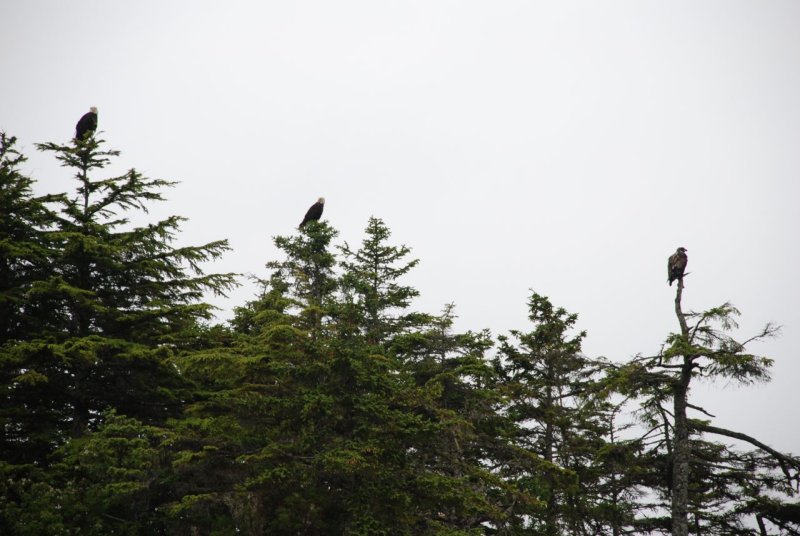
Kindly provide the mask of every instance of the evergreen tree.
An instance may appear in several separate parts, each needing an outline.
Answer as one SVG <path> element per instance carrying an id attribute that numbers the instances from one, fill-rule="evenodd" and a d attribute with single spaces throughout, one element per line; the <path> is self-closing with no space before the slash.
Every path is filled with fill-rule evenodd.
<path id="1" fill-rule="evenodd" d="M 43 223 L 19 241 L 20 251 L 26 240 L 35 245 L 26 248 L 47 259 L 46 273 L 31 271 L 30 284 L 23 277 L 33 261 L 15 267 L 14 293 L 22 292 L 31 305 L 21 311 L 39 320 L 38 329 L 26 331 L 24 338 L 7 341 L 0 350 L 4 427 L 2 449 L 4 480 L 10 489 L 21 490 L 45 486 L 58 477 L 71 484 L 79 476 L 57 468 L 60 461 L 69 460 L 75 445 L 82 444 L 90 453 L 101 445 L 96 435 L 106 411 L 114 409 L 121 418 L 134 418 L 144 426 L 164 425 L 169 415 L 177 415 L 190 393 L 190 387 L 170 362 L 176 350 L 194 343 L 200 330 L 199 322 L 210 317 L 212 307 L 200 301 L 205 291 L 222 292 L 233 284 L 232 274 L 203 275 L 199 264 L 217 257 L 228 248 L 224 240 L 197 247 L 172 247 L 181 218 L 175 217 L 144 226 L 133 226 L 122 213 L 133 210 L 146 211 L 149 202 L 161 200 L 160 189 L 169 185 L 167 181 L 147 179 L 133 169 L 120 176 L 102 179 L 94 178 L 118 152 L 101 150 L 101 142 L 90 137 L 74 146 L 43 144 L 39 148 L 55 154 L 62 164 L 74 170 L 78 185 L 75 195 L 61 194 L 47 198 L 61 209 L 53 211 L 52 231 Z M 26 502 L 31 496 L 21 492 L 10 494 L 17 509 L 32 511 L 37 503 Z M 9 221 L 34 221 L 22 202 L 16 206 Z M 2 519 L 3 526 L 13 522 L 13 507 L 6 505 Z M 96 515 L 114 516 L 110 510 Z M 66 525 L 65 532 L 78 530 Z"/>
<path id="2" fill-rule="evenodd" d="M 615 432 L 609 416 L 614 409 L 600 394 L 599 373 L 604 364 L 581 355 L 581 342 L 586 333 L 569 334 L 577 320 L 577 316 L 555 306 L 545 297 L 533 292 L 528 303 L 533 330 L 527 333 L 512 330 L 511 337 L 500 336 L 500 351 L 494 365 L 503 374 L 503 386 L 508 399 L 506 412 L 517 425 L 515 443 L 520 447 L 537 454 L 545 461 L 544 471 L 531 474 L 520 472 L 514 477 L 527 479 L 530 492 L 539 497 L 544 504 L 543 510 L 531 516 L 528 525 L 532 533 L 553 536 L 561 534 L 583 534 L 618 530 L 627 507 L 625 489 L 609 489 L 613 475 L 606 474 L 612 453 L 621 454 L 620 444 L 614 450 L 608 442 Z M 617 494 L 613 501 L 604 495 L 611 491 Z"/>
<path id="3" fill-rule="evenodd" d="M 495 372 L 482 356 L 491 343 L 486 333 L 452 334 L 452 313 L 438 317 L 419 315 L 411 322 L 405 310 L 415 291 L 398 284 L 407 251 L 387 245 L 388 232 L 379 220 L 372 219 L 359 258 L 345 245 L 344 274 L 337 275 L 329 244 L 335 233 L 325 222 L 308 224 L 300 236 L 275 238 L 285 258 L 267 264 L 273 271 L 258 299 L 237 310 L 232 345 L 186 355 L 181 370 L 209 390 L 207 396 L 189 408 L 177 441 L 182 447 L 177 466 L 182 481 L 195 483 L 169 510 L 192 520 L 185 530 L 190 532 L 210 523 L 252 533 L 289 534 L 481 534 L 504 519 L 504 508 L 525 496 L 506 486 L 487 461 L 508 453 L 508 442 L 497 438 L 506 420 L 496 414 L 499 394 L 491 388 Z"/>
<path id="4" fill-rule="evenodd" d="M 334 297 L 334 293 L 338 288 L 338 281 L 334 271 L 336 264 L 335 256 L 330 250 L 330 242 L 338 233 L 325 222 L 313 221 L 300 229 L 300 235 L 289 237 L 280 236 L 275 238 L 275 245 L 286 253 L 286 258 L 281 261 L 270 261 L 266 267 L 272 271 L 269 282 L 271 288 L 289 298 L 289 302 L 284 304 L 299 313 L 298 317 L 301 321 L 298 327 L 308 330 L 316 336 L 323 327 L 323 318 L 329 316 Z"/>
<path id="5" fill-rule="evenodd" d="M 208 396 L 190 407 L 182 424 L 180 466 L 181 475 L 202 475 L 185 499 L 171 506 L 171 512 L 192 518 L 191 526 L 197 528 L 205 518 L 251 533 L 361 534 L 406 533 L 408 494 L 403 469 L 409 427 L 416 422 L 395 405 L 401 401 L 398 379 L 389 373 L 392 364 L 384 357 L 370 353 L 362 333 L 342 327 L 335 257 L 328 248 L 335 231 L 324 223 L 312 222 L 297 236 L 274 239 L 285 258 L 267 264 L 273 271 L 260 298 L 237 310 L 233 345 L 188 355 L 181 362 L 181 369 L 210 390 Z M 217 362 L 236 373 L 219 378 Z M 240 489 L 234 498 L 229 490 Z"/>
<path id="6" fill-rule="evenodd" d="M 358 326 L 370 344 L 389 344 L 392 337 L 419 323 L 422 315 L 405 312 L 412 299 L 418 296 L 418 291 L 408 286 L 399 284 L 398 280 L 418 264 L 418 260 L 405 261 L 405 257 L 411 252 L 407 246 L 391 246 L 386 243 L 392 233 L 381 219 L 371 217 L 365 230 L 367 236 L 359 249 L 355 251 L 346 243 L 340 248 L 345 258 L 342 264 L 344 271 L 342 282 L 343 299 L 364 321 Z"/>
<path id="7" fill-rule="evenodd" d="M 356 332 L 372 353 L 384 355 L 393 378 L 401 381 L 397 409 L 417 423 L 410 443 L 405 444 L 404 467 L 410 497 L 406 517 L 412 521 L 410 533 L 482 533 L 504 518 L 503 507 L 518 499 L 492 471 L 492 460 L 507 454 L 507 445 L 502 437 L 505 420 L 495 413 L 499 405 L 494 372 L 483 356 L 492 343 L 487 333 L 453 333 L 453 306 L 447 306 L 440 317 L 407 311 L 410 301 L 418 294 L 416 290 L 400 283 L 400 278 L 411 270 L 419 261 L 405 261 L 410 249 L 388 244 L 390 231 L 381 220 L 373 217 L 368 221 L 365 240 L 356 252 L 347 244 L 340 249 L 345 256 L 342 284 L 343 303 L 337 320 L 349 327 L 355 326 Z"/>
<path id="8" fill-rule="evenodd" d="M 5 132 L 0 132 L 0 346 L 8 341 L 22 340 L 37 332 L 47 319 L 30 295 L 34 284 L 47 278 L 52 266 L 52 253 L 49 248 L 47 231 L 54 225 L 55 215 L 47 208 L 47 203 L 54 201 L 54 196 L 32 197 L 33 180 L 22 175 L 19 168 L 27 159 L 15 149 L 16 138 L 7 136 Z"/>
<path id="9" fill-rule="evenodd" d="M 58 336 L 85 337 L 94 333 L 150 345 L 176 342 L 183 331 L 193 329 L 198 320 L 211 319 L 211 306 L 201 301 L 205 292 L 222 293 L 233 285 L 232 274 L 203 274 L 200 264 L 217 258 L 229 249 L 225 239 L 200 246 L 176 247 L 172 245 L 183 218 L 175 216 L 144 226 L 133 226 L 124 214 L 135 209 L 146 213 L 149 203 L 164 200 L 161 191 L 175 183 L 161 179 L 148 179 L 133 168 L 119 176 L 95 180 L 91 175 L 107 166 L 118 151 L 101 149 L 102 141 L 91 137 L 73 147 L 49 143 L 38 145 L 41 150 L 54 153 L 62 165 L 74 170 L 78 184 L 76 195 L 63 197 L 58 226 L 60 245 L 59 267 L 47 290 L 63 299 L 62 329 Z"/>
<path id="10" fill-rule="evenodd" d="M 800 460 L 771 448 L 748 435 L 713 426 L 706 420 L 690 418 L 689 409 L 713 418 L 710 413 L 690 402 L 689 394 L 692 380 L 724 378 L 742 385 L 767 380 L 772 360 L 746 352 L 746 345 L 774 335 L 778 329 L 770 325 L 744 343 L 738 341 L 729 333 L 735 328 L 739 311 L 728 303 L 701 313 L 683 312 L 682 305 L 683 280 L 679 279 L 675 300 L 675 311 L 681 331 L 669 335 L 665 348 L 656 356 L 636 358 L 611 376 L 624 394 L 641 397 L 641 420 L 653 430 L 662 434 L 645 455 L 663 468 L 660 479 L 651 480 L 651 485 L 665 501 L 664 509 L 670 511 L 670 517 L 647 522 L 648 529 L 673 534 L 767 534 L 766 520 L 770 520 L 788 534 L 797 533 L 799 517 L 792 519 L 794 506 L 784 499 L 793 495 L 799 482 Z M 746 442 L 758 448 L 760 452 L 743 453 L 722 444 L 705 439 L 703 434 L 712 434 Z"/>
<path id="11" fill-rule="evenodd" d="M 500 530 L 507 526 L 509 511 L 537 506 L 537 501 L 513 482 L 504 482 L 503 471 L 511 458 L 527 466 L 538 464 L 539 459 L 513 447 L 510 441 L 513 431 L 509 421 L 500 413 L 502 396 L 497 387 L 497 374 L 484 355 L 493 344 L 487 331 L 459 333 L 453 331 L 454 315 L 452 305 L 447 305 L 441 315 L 431 317 L 420 328 L 396 337 L 392 345 L 392 352 L 400 361 L 403 373 L 413 382 L 410 392 L 418 411 L 432 423 L 433 433 L 423 435 L 414 450 L 413 462 L 420 482 L 415 493 L 420 517 L 432 533 L 479 534 Z"/>
<path id="12" fill-rule="evenodd" d="M 58 449 L 51 464 L 46 469 L 28 466 L 4 466 L 7 477 L 0 486 L 0 518 L 7 534 L 24 535 L 57 534 L 105 535 L 109 534 L 140 535 L 164 533 L 164 517 L 154 510 L 153 505 L 158 503 L 162 488 L 155 484 L 168 469 L 163 444 L 169 435 L 165 429 L 146 426 L 134 419 L 120 416 L 111 411 L 103 417 L 103 422 L 94 433 L 70 441 Z"/>

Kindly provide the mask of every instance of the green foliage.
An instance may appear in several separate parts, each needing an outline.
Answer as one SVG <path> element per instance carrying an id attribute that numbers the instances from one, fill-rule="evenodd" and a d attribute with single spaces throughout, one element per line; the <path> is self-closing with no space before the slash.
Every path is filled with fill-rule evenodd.
<path id="1" fill-rule="evenodd" d="M 642 469 L 636 483 L 643 488 L 649 488 L 654 500 L 651 507 L 655 512 L 672 512 L 672 520 L 663 517 L 661 522 L 637 520 L 633 524 L 643 530 L 676 533 L 676 520 L 686 525 L 679 529 L 688 534 L 757 534 L 753 528 L 755 517 L 761 525 L 768 516 L 753 505 L 766 505 L 763 498 L 792 497 L 796 492 L 800 461 L 772 450 L 746 435 L 708 426 L 705 422 L 686 417 L 688 409 L 709 413 L 688 402 L 692 380 L 713 380 L 722 378 L 744 384 L 768 380 L 772 360 L 746 352 L 748 344 L 777 334 L 778 328 L 769 324 L 760 332 L 744 342 L 737 341 L 731 334 L 738 326 L 736 319 L 741 313 L 729 303 L 701 312 L 684 313 L 681 308 L 682 285 L 679 285 L 675 308 L 682 332 L 669 334 L 661 352 L 651 357 L 640 357 L 613 369 L 607 377 L 606 388 L 639 400 L 639 419 L 649 431 L 637 442 L 642 446 L 637 465 Z M 701 434 L 706 429 L 727 436 L 748 441 L 763 450 L 748 452 L 710 440 Z M 775 525 L 791 534 L 800 533 L 800 526 L 775 521 Z M 685 485 L 686 495 L 675 492 L 678 485 Z M 682 479 L 675 477 L 681 465 Z"/>
<path id="2" fill-rule="evenodd" d="M 694 375 L 711 378 L 720 377 L 729 378 L 741 384 L 746 384 L 769 380 L 769 369 L 773 363 L 771 359 L 746 353 L 744 348 L 747 343 L 777 335 L 779 328 L 768 323 L 759 334 L 744 343 L 737 342 L 729 333 L 738 327 L 736 319 L 741 313 L 729 303 L 699 313 L 685 313 L 686 320 L 694 322 L 685 334 L 671 334 L 667 339 L 667 347 L 659 357 L 665 365 L 688 356 L 694 366 Z"/>
<path id="3" fill-rule="evenodd" d="M 272 261 L 266 265 L 272 272 L 269 285 L 278 292 L 292 297 L 291 304 L 298 308 L 300 317 L 304 322 L 303 326 L 307 328 L 318 328 L 332 294 L 338 284 L 334 275 L 335 257 L 329 250 L 330 242 L 338 233 L 325 222 L 314 221 L 303 227 L 299 236 L 275 238 L 275 245 L 287 255 L 283 261 Z"/>
<path id="4" fill-rule="evenodd" d="M 54 453 L 48 471 L 30 466 L 24 467 L 5 464 L 1 468 L 5 488 L 2 497 L 3 526 L 13 534 L 88 534 L 92 535 L 121 534 L 135 535 L 152 533 L 160 526 L 158 513 L 152 510 L 153 496 L 158 493 L 156 485 L 164 456 L 160 446 L 169 434 L 165 430 L 146 426 L 135 420 L 109 412 L 96 432 L 71 441 Z"/>
<path id="5" fill-rule="evenodd" d="M 246 494 L 252 502 L 247 523 L 269 533 L 402 534 L 482 534 L 484 523 L 501 523 L 511 502 L 536 502 L 493 472 L 486 460 L 514 449 L 502 436 L 505 419 L 498 416 L 499 394 L 493 390 L 495 371 L 482 355 L 492 344 L 486 333 L 452 334 L 452 307 L 439 317 L 409 313 L 405 310 L 416 291 L 397 282 L 416 263 L 403 261 L 409 250 L 386 245 L 389 233 L 380 220 L 370 219 L 364 245 L 355 253 L 347 246 L 340 249 L 347 259 L 340 263 L 328 249 L 335 232 L 325 223 L 309 223 L 299 236 L 274 239 L 286 257 L 268 264 L 273 271 L 259 298 L 238 309 L 233 324 L 235 336 L 231 346 L 186 354 L 177 361 L 181 370 L 199 384 L 206 393 L 190 407 L 178 426 L 176 466 L 182 481 L 192 480 L 195 486 L 184 491 L 194 499 L 170 506 L 172 512 L 195 511 L 200 503 L 208 511 L 223 512 L 235 527 L 246 523 L 231 509 L 228 499 L 231 488 Z"/>
<path id="6" fill-rule="evenodd" d="M 198 335 L 206 336 L 199 322 L 210 317 L 211 307 L 200 300 L 207 291 L 223 292 L 233 284 L 232 274 L 202 274 L 200 263 L 216 258 L 228 248 L 224 240 L 197 247 L 172 247 L 181 218 L 173 217 L 146 226 L 133 226 L 123 213 L 147 210 L 147 203 L 163 199 L 159 190 L 171 183 L 146 178 L 133 169 L 119 177 L 93 178 L 119 153 L 101 149 L 102 142 L 91 137 L 73 146 L 39 145 L 75 172 L 77 191 L 38 198 L 30 197 L 31 180 L 22 178 L 17 168 L 24 159 L 12 150 L 13 140 L 2 136 L 2 202 L 6 209 L 0 227 L 2 243 L 0 268 L 9 270 L 8 286 L 1 288 L 4 328 L 0 349 L 0 454 L 14 487 L 5 498 L 2 531 L 13 525 L 15 532 L 108 534 L 112 517 L 119 518 L 113 533 L 146 533 L 147 506 L 139 500 L 145 478 L 147 490 L 157 477 L 145 470 L 135 442 L 118 454 L 117 465 L 110 466 L 109 444 L 123 440 L 118 427 L 135 422 L 145 427 L 164 425 L 193 395 L 189 381 L 179 374 L 171 362 L 178 350 L 198 344 Z M 37 525 L 37 515 L 49 525 Z M 75 467 L 92 468 L 76 474 Z"/>
<path id="7" fill-rule="evenodd" d="M 0 346 L 7 341 L 22 340 L 37 332 L 47 320 L 41 300 L 36 299 L 33 289 L 37 282 L 47 277 L 53 265 L 49 231 L 55 223 L 55 215 L 47 207 L 47 203 L 54 201 L 56 196 L 32 197 L 33 180 L 22 175 L 19 168 L 27 159 L 15 149 L 16 138 L 7 136 L 4 132 L 0 132 Z"/>
<path id="8" fill-rule="evenodd" d="M 487 330 L 458 331 L 453 304 L 437 315 L 411 310 L 418 292 L 402 280 L 418 263 L 408 247 L 392 245 L 387 225 L 370 217 L 360 246 L 333 245 L 338 232 L 325 222 L 311 222 L 294 235 L 274 238 L 279 252 L 253 301 L 237 307 L 230 325 L 208 325 L 213 307 L 202 301 L 207 292 L 223 293 L 234 284 L 233 274 L 203 274 L 202 266 L 228 250 L 225 240 L 194 247 L 174 247 L 182 219 L 176 216 L 144 225 L 137 223 L 172 182 L 148 178 L 132 169 L 118 176 L 98 177 L 118 154 L 93 136 L 72 145 L 40 144 L 75 174 L 75 191 L 34 198 L 12 138 L 0 136 L 0 503 L 0 533 L 16 535 L 63 534 L 186 535 L 336 534 L 353 535 L 523 535 L 669 533 L 672 521 L 666 514 L 678 443 L 675 421 L 667 405 L 688 395 L 691 379 L 723 377 L 744 383 L 767 380 L 771 360 L 744 351 L 748 342 L 776 334 L 773 326 L 741 344 L 731 336 L 739 312 L 729 304 L 681 317 L 681 332 L 670 335 L 660 354 L 616 364 L 582 355 L 583 332 L 576 332 L 577 317 L 533 292 L 528 301 L 531 329 L 499 337 L 497 346 Z M 708 440 L 701 433 L 717 430 L 706 421 L 687 419 L 685 440 L 692 458 L 689 503 L 695 533 L 756 535 L 754 524 L 798 534 L 798 505 L 794 501 L 800 461 L 764 446 L 750 453 Z M 631 401 L 638 401 L 641 429 L 634 428 L 625 415 Z"/>
<path id="9" fill-rule="evenodd" d="M 391 246 L 385 243 L 392 234 L 382 220 L 371 216 L 365 231 L 367 236 L 359 249 L 355 251 L 346 243 L 340 249 L 346 259 L 341 263 L 345 271 L 342 277 L 342 284 L 344 311 L 352 315 L 356 325 L 371 344 L 390 344 L 390 338 L 415 325 L 418 315 L 403 312 L 418 294 L 415 289 L 398 283 L 399 278 L 406 274 L 418 264 L 418 260 L 405 261 L 404 259 L 411 251 L 405 246 Z"/>
<path id="10" fill-rule="evenodd" d="M 517 523 L 545 534 L 580 533 L 606 526 L 611 530 L 619 530 L 630 510 L 631 486 L 618 476 L 625 471 L 611 454 L 630 455 L 630 450 L 624 445 L 613 443 L 613 407 L 605 401 L 599 375 L 605 363 L 586 358 L 581 352 L 581 342 L 586 333 L 569 334 L 575 327 L 578 316 L 553 306 L 547 298 L 533 292 L 528 303 L 533 330 L 526 333 L 511 331 L 511 337 L 500 336 L 500 352 L 494 363 L 502 378 L 502 388 L 508 400 L 505 411 L 517 426 L 513 442 L 520 448 L 538 454 L 546 464 L 531 468 L 517 467 L 515 477 L 525 481 L 527 488 L 545 504 L 539 512 L 522 512 L 528 516 L 528 521 Z"/>
<path id="11" fill-rule="evenodd" d="M 202 274 L 201 264 L 217 258 L 229 249 L 225 240 L 211 242 L 202 246 L 175 248 L 172 244 L 183 218 L 172 216 L 158 222 L 142 226 L 133 226 L 124 214 L 132 210 L 147 211 L 147 203 L 164 200 L 160 190 L 174 184 L 166 180 L 146 178 L 133 168 L 120 176 L 96 179 L 90 175 L 105 168 L 119 151 L 101 149 L 102 140 L 90 138 L 73 147 L 49 143 L 38 145 L 41 150 L 54 153 L 63 165 L 75 170 L 78 186 L 75 196 L 63 195 L 59 199 L 61 207 L 55 237 L 58 248 L 53 274 L 36 290 L 58 304 L 63 322 L 57 336 L 85 336 L 91 333 L 102 333 L 148 344 L 179 342 L 181 334 L 199 320 L 211 318 L 211 306 L 199 301 L 206 292 L 222 293 L 234 284 L 233 274 Z"/>

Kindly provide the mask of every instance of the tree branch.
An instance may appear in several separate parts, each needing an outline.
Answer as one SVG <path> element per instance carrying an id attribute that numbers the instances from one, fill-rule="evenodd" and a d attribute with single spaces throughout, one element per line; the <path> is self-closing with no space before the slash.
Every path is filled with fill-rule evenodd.
<path id="1" fill-rule="evenodd" d="M 761 536 L 768 536 L 767 530 L 763 520 L 763 517 L 759 514 L 755 516 L 758 524 Z"/>
<path id="2" fill-rule="evenodd" d="M 792 467 L 796 470 L 800 470 L 800 460 L 784 454 L 774 449 L 752 437 L 745 434 L 709 425 L 693 420 L 689 420 L 689 427 L 699 431 L 720 435 L 741 440 L 747 442 L 772 455 L 778 462 L 782 470 L 788 481 L 796 480 L 797 474 L 793 478 L 789 471 L 788 467 Z"/>
<path id="3" fill-rule="evenodd" d="M 710 417 L 715 418 L 716 416 L 711 414 L 707 411 L 701 407 L 697 406 L 694 405 L 687 402 L 686 406 L 701 412 Z"/>

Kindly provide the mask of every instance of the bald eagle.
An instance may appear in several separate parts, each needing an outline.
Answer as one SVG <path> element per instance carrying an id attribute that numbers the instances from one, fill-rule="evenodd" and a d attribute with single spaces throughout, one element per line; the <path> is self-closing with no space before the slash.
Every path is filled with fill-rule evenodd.
<path id="1" fill-rule="evenodd" d="M 686 253 L 687 249 L 683 247 L 679 247 L 674 254 L 669 257 L 668 262 L 668 280 L 670 287 L 674 280 L 683 278 L 685 269 L 687 265 L 688 259 Z"/>
<path id="2" fill-rule="evenodd" d="M 300 223 L 299 228 L 302 228 L 306 224 L 311 221 L 318 221 L 320 218 L 323 212 L 325 200 L 323 197 L 320 197 L 317 202 L 312 205 L 308 210 L 302 222 Z"/>
<path id="3" fill-rule="evenodd" d="M 76 133 L 75 138 L 79 141 L 83 141 L 88 133 L 94 134 L 98 124 L 98 115 L 96 107 L 91 107 L 89 112 L 88 112 L 82 116 L 76 125 Z"/>

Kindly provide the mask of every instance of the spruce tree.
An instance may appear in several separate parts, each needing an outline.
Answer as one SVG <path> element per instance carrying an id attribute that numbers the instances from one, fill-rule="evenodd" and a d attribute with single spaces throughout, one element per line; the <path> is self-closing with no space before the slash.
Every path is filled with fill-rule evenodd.
<path id="1" fill-rule="evenodd" d="M 48 234 L 55 222 L 55 216 L 48 206 L 56 197 L 52 196 L 34 197 L 32 193 L 33 180 L 22 175 L 20 168 L 27 158 L 15 149 L 16 139 L 0 131 L 0 345 L 10 341 L 23 340 L 37 333 L 48 319 L 31 295 L 34 284 L 47 278 L 52 267 L 52 253 L 49 247 Z"/>
<path id="2" fill-rule="evenodd" d="M 19 168 L 27 159 L 14 148 L 16 139 L 0 132 L 0 233 L 0 372 L 0 458 L 12 464 L 41 458 L 53 445 L 49 442 L 59 433 L 56 424 L 41 418 L 40 412 L 52 402 L 39 396 L 39 387 L 49 379 L 36 367 L 30 366 L 35 357 L 21 355 L 20 347 L 26 345 L 30 340 L 51 329 L 56 320 L 50 310 L 52 304 L 37 295 L 37 291 L 50 275 L 55 264 L 51 232 L 55 223 L 55 214 L 47 207 L 57 196 L 33 197 L 32 192 L 33 179 L 23 176 Z"/>
<path id="3" fill-rule="evenodd" d="M 169 363 L 175 349 L 194 338 L 199 322 L 210 317 L 212 308 L 200 300 L 206 291 L 222 292 L 233 284 L 232 274 L 202 274 L 201 263 L 219 257 L 228 247 L 224 240 L 197 247 L 172 246 L 182 218 L 176 217 L 137 227 L 124 216 L 127 211 L 146 213 L 149 203 L 163 199 L 160 190 L 170 185 L 169 181 L 148 179 L 132 168 L 122 175 L 103 178 L 96 177 L 119 152 L 102 149 L 102 141 L 90 137 L 76 145 L 40 144 L 40 150 L 53 153 L 62 165 L 74 171 L 77 186 L 74 193 L 51 195 L 53 222 L 45 240 L 37 246 L 47 258 L 47 274 L 38 273 L 25 292 L 39 321 L 38 329 L 3 347 L 4 374 L 3 379 L 4 407 L 23 409 L 7 429 L 3 452 L 17 463 L 44 463 L 48 454 L 71 437 L 83 436 L 101 424 L 103 412 L 110 408 L 149 424 L 163 423 L 168 416 L 177 414 L 189 387 Z M 27 217 L 20 208 L 13 217 Z M 17 291 L 26 287 L 16 282 Z M 24 267 L 14 272 L 24 275 Z"/>
<path id="4" fill-rule="evenodd" d="M 5 467 L 7 476 L 0 485 L 0 527 L 4 528 L 4 534 L 26 535 L 53 534 L 76 534 L 98 536 L 110 534 L 141 535 L 166 533 L 165 517 L 153 508 L 163 500 L 159 495 L 165 490 L 158 483 L 169 470 L 164 446 L 171 434 L 163 428 L 146 426 L 135 419 L 121 416 L 110 411 L 103 415 L 102 423 L 94 433 L 70 440 L 55 452 L 47 467 Z"/>
<path id="5" fill-rule="evenodd" d="M 342 301 L 337 318 L 340 324 L 353 328 L 370 353 L 384 357 L 393 378 L 400 381 L 393 407 L 400 417 L 414 425 L 397 448 L 404 446 L 402 471 L 406 478 L 405 492 L 410 498 L 405 518 L 411 521 L 411 533 L 442 533 L 463 534 L 483 532 L 490 523 L 499 524 L 504 517 L 503 508 L 518 499 L 492 471 L 492 461 L 508 453 L 503 438 L 505 420 L 497 415 L 498 401 L 494 371 L 483 356 L 492 343 L 487 332 L 453 333 L 453 306 L 449 306 L 438 316 L 409 311 L 410 302 L 419 292 L 402 284 L 401 278 L 417 265 L 417 260 L 406 261 L 410 248 L 389 244 L 390 231 L 380 219 L 372 217 L 365 230 L 366 236 L 358 251 L 346 244 L 341 249 L 343 254 Z"/>
<path id="6" fill-rule="evenodd" d="M 203 274 L 201 264 L 216 259 L 229 249 L 225 239 L 198 246 L 175 247 L 173 243 L 185 218 L 174 216 L 142 226 L 134 226 L 125 215 L 131 211 L 147 212 L 150 203 L 165 200 L 161 191 L 175 183 L 161 179 L 149 179 L 133 168 L 118 176 L 95 179 L 94 174 L 107 167 L 119 151 L 101 149 L 103 141 L 90 137 L 73 147 L 48 143 L 38 145 L 41 150 L 53 153 L 62 165 L 73 170 L 77 181 L 76 194 L 63 197 L 58 225 L 60 245 L 59 267 L 51 291 L 63 299 L 64 317 L 63 331 L 70 336 L 84 337 L 96 333 L 150 345 L 179 342 L 176 338 L 186 329 L 192 329 L 197 321 L 211 318 L 211 306 L 201 301 L 205 292 L 222 293 L 233 285 L 233 274 Z"/>
<path id="7" fill-rule="evenodd" d="M 179 375 L 171 362 L 177 354 L 214 339 L 216 333 L 201 326 L 211 315 L 212 307 L 201 301 L 205 292 L 223 292 L 234 283 L 233 274 L 203 274 L 200 264 L 216 258 L 228 249 L 225 240 L 189 248 L 172 246 L 183 218 L 173 217 L 145 225 L 134 225 L 126 216 L 131 213 L 145 214 L 151 202 L 163 200 L 161 190 L 172 183 L 149 179 L 132 169 L 120 176 L 96 178 L 119 152 L 102 149 L 102 141 L 90 137 L 73 145 L 41 144 L 40 149 L 54 153 L 61 163 L 75 172 L 77 187 L 74 194 L 60 194 L 47 198 L 55 207 L 47 233 L 41 234 L 48 266 L 25 292 L 38 321 L 37 329 L 3 347 L 5 401 L 15 412 L 3 444 L 6 461 L 2 466 L 5 499 L 0 517 L 0 528 L 11 533 L 147 534 L 167 531 L 156 505 L 169 503 L 169 495 L 162 495 L 161 481 L 169 479 L 167 417 L 178 415 L 186 401 L 197 396 L 186 378 Z"/>
<path id="8" fill-rule="evenodd" d="M 552 536 L 563 534 L 580 534 L 619 527 L 619 519 L 626 508 L 623 490 L 617 490 L 616 501 L 609 501 L 604 495 L 609 491 L 604 461 L 608 461 L 609 443 L 614 430 L 609 415 L 614 411 L 601 394 L 599 373 L 605 364 L 588 358 L 581 353 L 581 342 L 586 333 L 571 334 L 578 317 L 552 305 L 548 298 L 533 292 L 528 303 L 533 330 L 526 333 L 514 330 L 510 337 L 500 336 L 500 350 L 494 365 L 502 372 L 504 391 L 508 400 L 505 412 L 517 424 L 515 444 L 541 457 L 544 470 L 534 473 L 519 472 L 515 477 L 528 479 L 531 492 L 537 495 L 545 506 L 542 510 L 529 517 L 529 527 L 534 533 Z"/>
<path id="9" fill-rule="evenodd" d="M 738 309 L 727 303 L 703 312 L 684 312 L 682 307 L 683 281 L 679 278 L 673 307 L 681 330 L 669 336 L 663 349 L 655 356 L 636 358 L 610 375 L 620 391 L 641 401 L 640 417 L 649 430 L 649 450 L 643 454 L 661 469 L 649 483 L 664 502 L 662 508 L 670 514 L 660 520 L 652 519 L 638 526 L 673 534 L 768 534 L 766 521 L 770 521 L 788 534 L 797 533 L 800 525 L 791 512 L 796 506 L 786 500 L 794 494 L 799 481 L 800 459 L 778 451 L 743 433 L 714 426 L 706 417 L 714 418 L 711 413 L 691 402 L 690 391 L 694 381 L 724 379 L 742 385 L 768 380 L 772 360 L 746 351 L 746 345 L 776 335 L 777 327 L 769 325 L 745 342 L 738 341 L 730 334 L 737 326 Z M 749 443 L 759 450 L 744 452 L 708 438 L 708 434 Z M 691 418 L 689 411 L 699 412 L 703 418 Z"/>
<path id="10" fill-rule="evenodd" d="M 334 293 L 338 288 L 338 281 L 334 272 L 336 264 L 335 254 L 330 251 L 330 242 L 338 233 L 325 222 L 313 221 L 301 228 L 299 235 L 289 237 L 279 236 L 275 238 L 275 245 L 287 254 L 283 261 L 270 261 L 266 267 L 271 270 L 270 285 L 274 291 L 282 293 L 290 299 L 289 306 L 297 312 L 301 322 L 298 326 L 316 335 L 323 329 L 324 319 L 329 316 Z"/>
<path id="11" fill-rule="evenodd" d="M 405 312 L 411 302 L 418 294 L 417 290 L 399 283 L 399 279 L 419 264 L 417 258 L 406 262 L 405 258 L 411 253 L 407 246 L 393 246 L 386 243 L 392 233 L 380 218 L 371 217 L 365 230 L 366 236 L 359 250 L 353 250 L 346 242 L 340 249 L 345 258 L 342 264 L 344 271 L 342 279 L 343 302 L 351 305 L 363 322 L 358 326 L 370 344 L 390 344 L 391 338 L 418 323 L 421 315 Z"/>
<path id="12" fill-rule="evenodd" d="M 507 486 L 489 461 L 509 455 L 507 420 L 497 414 L 499 394 L 494 387 L 495 371 L 483 356 L 491 344 L 487 333 L 452 333 L 452 312 L 439 316 L 408 314 L 408 301 L 417 291 L 401 284 L 407 250 L 388 245 L 388 230 L 375 218 L 367 226 L 367 238 L 357 251 L 343 246 L 344 260 L 339 263 L 329 247 L 335 232 L 325 222 L 306 225 L 299 235 L 274 239 L 283 257 L 267 264 L 272 271 L 259 298 L 237 309 L 231 345 L 188 354 L 181 361 L 181 370 L 208 391 L 189 408 L 179 427 L 177 473 L 185 492 L 183 499 L 167 506 L 174 518 L 191 520 L 182 525 L 190 532 L 210 523 L 252 533 L 305 534 L 483 534 L 491 524 L 500 526 L 510 505 L 528 499 L 516 486 Z"/>
<path id="13" fill-rule="evenodd" d="M 188 517 L 195 528 L 210 518 L 249 533 L 365 534 L 406 533 L 403 506 L 411 499 L 401 491 L 407 479 L 401 474 L 406 445 L 401 441 L 408 426 L 401 411 L 391 406 L 398 403 L 398 379 L 389 373 L 390 361 L 369 351 L 362 333 L 343 327 L 335 256 L 329 246 L 336 232 L 325 222 L 311 222 L 298 235 L 274 239 L 284 258 L 267 263 L 272 271 L 259 298 L 237 309 L 231 346 L 188 354 L 181 362 L 181 369 L 208 390 L 207 395 L 189 408 L 180 428 L 179 474 L 190 477 L 190 495 L 168 507 L 175 516 Z M 224 365 L 228 373 L 220 377 L 217 364 Z"/>

